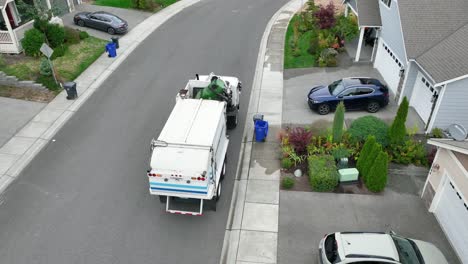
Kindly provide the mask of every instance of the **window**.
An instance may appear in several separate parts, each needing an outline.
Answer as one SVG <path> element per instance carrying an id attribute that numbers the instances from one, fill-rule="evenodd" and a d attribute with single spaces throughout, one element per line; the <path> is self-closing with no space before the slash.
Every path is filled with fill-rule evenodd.
<path id="1" fill-rule="evenodd" d="M 355 88 L 351 88 L 344 91 L 344 92 L 339 95 L 340 96 L 350 96 L 357 95 L 357 89 Z"/>
<path id="2" fill-rule="evenodd" d="M 364 95 L 371 94 L 373 91 L 373 89 L 369 88 L 359 88 L 356 94 L 357 95 Z"/>
<path id="3" fill-rule="evenodd" d="M 343 83 L 342 80 L 337 80 L 339 81 L 336 81 L 331 84 L 330 84 L 328 88 L 329 88 L 330 94 L 335 95 L 335 96 L 342 92 L 344 89 L 345 88 Z"/>
<path id="4" fill-rule="evenodd" d="M 381 0 L 382 3 L 386 6 L 390 8 L 391 4 L 391 0 Z"/>

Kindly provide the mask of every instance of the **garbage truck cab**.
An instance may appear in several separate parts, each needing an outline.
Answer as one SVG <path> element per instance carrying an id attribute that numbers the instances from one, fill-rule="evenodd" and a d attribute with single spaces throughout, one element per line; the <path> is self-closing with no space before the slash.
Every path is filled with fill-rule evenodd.
<path id="1" fill-rule="evenodd" d="M 200 75 L 196 74 L 196 78 L 189 80 L 184 89 L 180 90 L 176 97 L 176 100 L 188 98 L 197 99 L 201 99 L 225 101 L 227 105 L 226 110 L 226 120 L 228 128 L 232 129 L 236 127 L 238 122 L 238 113 L 240 106 L 240 96 L 242 88 L 242 82 L 236 77 L 215 75 L 213 72 L 208 75 Z"/>
<path id="2" fill-rule="evenodd" d="M 225 175 L 226 155 L 229 141 L 226 132 L 226 123 L 225 118 L 226 102 L 222 101 L 197 99 L 185 99 L 177 101 L 157 140 L 153 139 L 151 143 L 151 151 L 150 168 L 147 173 L 150 194 L 159 196 L 161 202 L 166 203 L 166 211 L 170 213 L 197 215 L 202 215 L 204 202 L 208 201 L 216 210 L 216 203 L 221 195 L 221 183 Z M 177 202 L 175 198 L 196 200 L 198 204 L 197 210 L 188 211 L 175 208 Z"/>

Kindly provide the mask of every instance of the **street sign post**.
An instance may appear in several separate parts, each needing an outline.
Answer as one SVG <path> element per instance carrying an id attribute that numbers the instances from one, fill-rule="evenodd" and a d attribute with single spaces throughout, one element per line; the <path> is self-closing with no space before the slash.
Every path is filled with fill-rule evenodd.
<path id="1" fill-rule="evenodd" d="M 49 47 L 46 43 L 43 43 L 40 49 L 40 50 L 47 58 L 51 68 L 52 72 L 52 74 L 56 83 L 57 85 L 58 83 L 55 73 L 53 65 L 50 59 L 53 53 L 53 49 Z"/>

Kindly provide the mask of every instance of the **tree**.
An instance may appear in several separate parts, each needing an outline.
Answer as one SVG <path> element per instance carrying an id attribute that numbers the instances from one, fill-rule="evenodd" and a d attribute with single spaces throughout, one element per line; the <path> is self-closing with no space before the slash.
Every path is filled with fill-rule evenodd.
<path id="1" fill-rule="evenodd" d="M 404 97 L 399 107 L 395 118 L 389 130 L 389 138 L 390 144 L 395 145 L 399 145 L 403 144 L 406 136 L 406 128 L 405 124 L 407 117 L 409 105 L 408 101 L 406 97 Z"/>
<path id="2" fill-rule="evenodd" d="M 372 167 L 373 166 L 377 156 L 378 156 L 381 151 L 382 153 L 382 146 L 379 144 L 377 143 L 373 145 L 373 147 L 369 153 L 369 154 L 364 160 L 362 166 L 362 174 L 364 182 L 367 182 L 367 177 L 368 179 L 369 172 Z"/>
<path id="3" fill-rule="evenodd" d="M 318 21 L 319 28 L 322 29 L 328 29 L 333 27 L 334 26 L 336 21 L 335 16 L 335 7 L 332 1 L 325 7 L 321 6 L 319 10 L 315 12 L 315 16 Z"/>
<path id="4" fill-rule="evenodd" d="M 343 133 L 344 117 L 345 107 L 343 102 L 340 102 L 337 107 L 335 112 L 333 126 L 333 142 L 338 143 L 341 141 Z"/>
<path id="5" fill-rule="evenodd" d="M 362 172 L 363 170 L 363 164 L 364 164 L 366 159 L 368 158 L 370 153 L 374 147 L 375 143 L 376 145 L 376 140 L 375 136 L 371 135 L 369 135 L 366 140 L 364 145 L 360 153 L 356 166 L 359 172 Z"/>
<path id="6" fill-rule="evenodd" d="M 366 182 L 365 181 L 366 186 L 370 191 L 375 192 L 381 192 L 385 187 L 387 183 L 388 161 L 388 156 L 386 152 L 382 151 L 381 150 L 375 161 L 371 169 L 369 170 Z"/>

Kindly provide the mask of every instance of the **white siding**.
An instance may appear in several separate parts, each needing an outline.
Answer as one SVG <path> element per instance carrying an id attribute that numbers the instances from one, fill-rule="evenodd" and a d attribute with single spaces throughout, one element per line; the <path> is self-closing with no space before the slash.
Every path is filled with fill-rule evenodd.
<path id="1" fill-rule="evenodd" d="M 388 46 L 395 54 L 401 62 L 403 64 L 403 68 L 406 68 L 406 56 L 404 47 L 403 36 L 401 29 L 401 25 L 399 13 L 398 8 L 398 4 L 396 1 L 392 0 L 391 4 L 389 8 L 385 5 L 379 0 L 379 4 L 382 24 L 382 28 L 380 37 L 383 39 Z"/>

